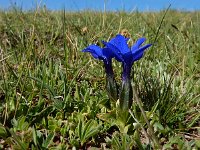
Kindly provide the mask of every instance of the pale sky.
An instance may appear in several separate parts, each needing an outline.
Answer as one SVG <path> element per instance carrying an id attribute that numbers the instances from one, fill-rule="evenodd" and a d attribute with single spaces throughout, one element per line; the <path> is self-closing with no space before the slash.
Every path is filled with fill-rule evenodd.
<path id="1" fill-rule="evenodd" d="M 78 11 L 86 9 L 102 11 L 104 10 L 105 3 L 106 5 L 106 10 L 111 11 L 117 11 L 124 10 L 129 12 L 134 10 L 145 11 L 157 11 L 165 9 L 171 4 L 171 9 L 175 9 L 179 10 L 190 11 L 200 10 L 200 0 L 0 0 L 0 8 L 4 10 L 10 8 L 14 5 L 18 6 L 24 10 L 34 9 L 37 5 L 41 6 L 46 5 L 47 8 L 51 10 L 61 10 L 65 8 L 66 10 L 73 11 Z"/>

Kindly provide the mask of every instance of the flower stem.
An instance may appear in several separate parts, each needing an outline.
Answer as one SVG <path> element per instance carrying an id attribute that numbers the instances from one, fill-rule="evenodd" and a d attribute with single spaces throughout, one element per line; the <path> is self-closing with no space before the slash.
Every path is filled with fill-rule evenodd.
<path id="1" fill-rule="evenodd" d="M 124 63 L 123 62 L 123 67 L 122 80 L 122 84 L 119 98 L 120 102 L 120 108 L 124 110 L 128 110 L 131 107 L 132 103 L 133 93 L 132 88 L 130 75 L 131 73 L 131 66 L 133 65 L 127 65 Z"/>
<path id="2" fill-rule="evenodd" d="M 106 74 L 106 88 L 108 95 L 111 101 L 112 100 L 114 102 L 116 102 L 118 98 L 118 91 L 117 84 L 115 80 L 114 74 L 112 66 L 112 61 L 110 60 L 106 60 L 108 61 L 104 61 L 104 66 Z"/>
<path id="3" fill-rule="evenodd" d="M 106 88 L 108 95 L 111 101 L 112 100 L 114 102 L 116 102 L 118 98 L 118 90 L 116 82 L 114 78 L 114 76 L 110 76 L 106 75 Z"/>

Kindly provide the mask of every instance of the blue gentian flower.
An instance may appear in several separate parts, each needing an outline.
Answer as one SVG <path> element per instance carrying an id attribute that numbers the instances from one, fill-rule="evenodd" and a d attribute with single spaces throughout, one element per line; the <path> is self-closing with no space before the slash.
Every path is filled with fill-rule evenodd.
<path id="1" fill-rule="evenodd" d="M 129 47 L 127 43 L 128 39 L 123 36 L 119 34 L 114 38 L 112 39 L 108 42 L 104 42 L 104 43 L 108 48 L 112 49 L 112 51 L 114 54 L 114 56 L 118 61 L 123 63 L 123 69 L 124 69 L 123 73 L 122 78 L 129 78 L 130 76 L 132 66 L 134 62 L 142 58 L 143 55 L 145 50 L 153 44 L 149 44 L 142 46 L 141 46 L 145 41 L 146 40 L 145 38 L 141 38 L 137 40 L 135 44 L 130 48 Z"/>
<path id="2" fill-rule="evenodd" d="M 102 48 L 94 44 L 93 44 L 91 45 L 81 51 L 84 52 L 90 52 L 95 59 L 98 59 L 103 61 L 104 63 L 105 71 L 108 76 L 112 76 L 114 75 L 112 67 L 112 59 L 114 56 L 112 52 L 113 51 L 107 48 Z"/>
<path id="3" fill-rule="evenodd" d="M 153 44 L 149 44 L 142 46 L 141 46 L 145 41 L 146 40 L 145 38 L 141 38 L 137 40 L 135 44 L 131 47 L 129 48 L 128 44 L 127 43 L 129 39 L 128 39 L 123 36 L 119 34 L 114 38 L 112 39 L 108 42 L 103 42 L 108 48 L 112 49 L 114 56 L 119 62 L 122 62 L 123 71 L 122 74 L 122 85 L 120 94 L 119 98 L 120 100 L 120 104 L 121 108 L 126 109 L 127 109 L 131 106 L 132 102 L 133 93 L 132 92 L 131 80 L 130 76 L 131 74 L 131 70 L 133 63 L 141 58 L 142 58 L 143 55 L 145 50 Z"/>
<path id="4" fill-rule="evenodd" d="M 103 61 L 104 62 L 104 66 L 106 74 L 106 87 L 108 94 L 109 98 L 114 101 L 116 102 L 117 101 L 118 91 L 116 82 L 114 76 L 114 74 L 112 66 L 112 59 L 114 56 L 112 50 L 106 47 L 102 48 L 94 44 L 93 44 L 82 50 L 82 52 L 90 52 L 95 59 L 98 59 Z"/>

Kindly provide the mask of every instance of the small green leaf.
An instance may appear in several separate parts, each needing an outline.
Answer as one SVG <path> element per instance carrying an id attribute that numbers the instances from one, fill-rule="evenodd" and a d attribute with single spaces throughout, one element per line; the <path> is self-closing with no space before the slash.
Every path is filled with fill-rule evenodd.
<path id="1" fill-rule="evenodd" d="M 44 148 L 48 148 L 48 147 L 51 143 L 53 140 L 55 134 L 52 132 L 50 133 L 49 133 L 46 139 L 43 143 L 42 145 Z"/>
<path id="2" fill-rule="evenodd" d="M 144 150 L 144 147 L 143 147 L 139 133 L 139 131 L 137 129 L 134 133 L 134 138 L 137 145 L 138 149 L 143 150 Z"/>
<path id="3" fill-rule="evenodd" d="M 79 120 L 78 127 L 78 135 L 80 139 L 81 141 L 82 139 L 82 132 L 83 128 L 82 130 L 83 127 L 82 120 Z"/>
<path id="4" fill-rule="evenodd" d="M 109 123 L 110 123 L 114 122 L 112 121 L 116 119 L 116 111 L 114 110 L 108 113 L 103 113 L 97 114 L 97 117 L 100 119 Z"/>
<path id="5" fill-rule="evenodd" d="M 164 130 L 164 128 L 159 122 L 155 122 L 153 126 L 155 127 L 153 128 L 156 128 L 158 130 Z"/>
<path id="6" fill-rule="evenodd" d="M 34 144 L 37 145 L 37 136 L 36 131 L 34 127 L 32 127 L 33 139 Z"/>
<path id="7" fill-rule="evenodd" d="M 8 134 L 4 126 L 0 124 L 0 136 L 1 138 L 5 138 L 9 135 Z"/>
<path id="8" fill-rule="evenodd" d="M 62 100 L 58 99 L 54 99 L 54 106 L 56 109 L 61 111 L 62 110 L 64 106 L 64 102 Z"/>
<path id="9" fill-rule="evenodd" d="M 119 142 L 119 137 L 116 136 L 118 135 L 114 135 L 112 139 L 112 145 L 114 149 L 119 150 L 121 147 L 120 140 Z"/>
<path id="10" fill-rule="evenodd" d="M 10 132 L 10 133 L 17 144 L 16 146 L 23 150 L 26 150 L 28 148 L 28 144 L 30 143 L 26 143 L 22 141 L 21 141 L 20 137 L 16 135 L 13 131 L 9 130 Z"/>
<path id="11" fill-rule="evenodd" d="M 199 149 L 200 149 L 200 140 L 196 139 L 195 142 L 196 148 Z"/>
<path id="12" fill-rule="evenodd" d="M 81 142 L 81 145 L 83 145 L 89 138 L 93 136 L 99 132 L 100 125 L 97 124 L 94 120 L 90 120 L 85 124 L 83 121 L 79 120 L 78 127 L 78 135 Z"/>

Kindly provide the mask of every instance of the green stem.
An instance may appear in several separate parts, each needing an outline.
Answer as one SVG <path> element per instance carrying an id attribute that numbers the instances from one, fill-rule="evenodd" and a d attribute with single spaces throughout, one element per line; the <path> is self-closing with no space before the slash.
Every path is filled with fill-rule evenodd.
<path id="1" fill-rule="evenodd" d="M 106 89 L 109 97 L 111 101 L 116 102 L 118 98 L 118 91 L 116 81 L 115 82 L 114 76 L 108 76 L 107 74 L 106 79 Z"/>
<path id="2" fill-rule="evenodd" d="M 120 108 L 124 110 L 125 110 L 129 111 L 127 110 L 131 107 L 132 103 L 133 94 L 132 91 L 131 80 L 128 78 L 124 80 L 123 79 L 122 84 L 119 98 L 120 102 Z"/>

